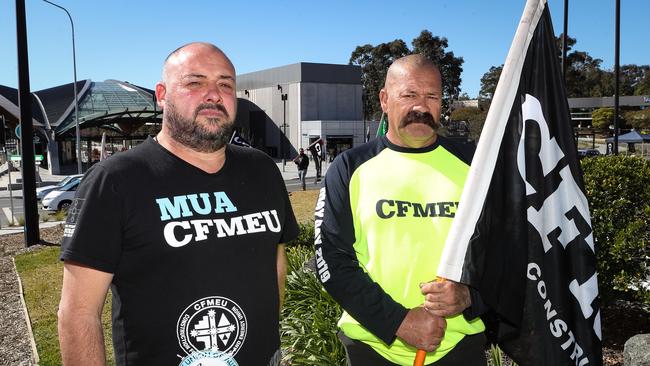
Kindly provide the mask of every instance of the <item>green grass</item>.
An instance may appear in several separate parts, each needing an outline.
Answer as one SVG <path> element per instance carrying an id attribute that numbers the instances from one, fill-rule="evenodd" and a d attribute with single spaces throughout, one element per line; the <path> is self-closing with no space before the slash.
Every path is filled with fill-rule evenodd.
<path id="1" fill-rule="evenodd" d="M 39 366 L 50 366 L 61 365 L 60 354 L 57 331 L 57 312 L 61 291 L 63 267 L 58 258 L 60 249 L 56 247 L 49 247 L 42 250 L 19 255 L 15 257 L 16 266 L 22 281 L 25 301 L 28 309 L 37 348 L 40 359 Z M 102 319 L 104 330 L 108 364 L 114 365 L 111 336 L 110 319 L 110 306 L 111 296 L 109 292 L 105 305 Z"/>
<path id="2" fill-rule="evenodd" d="M 54 217 L 56 221 L 62 221 L 66 220 L 67 216 L 67 212 L 62 210 L 61 210 L 54 212 Z"/>
<path id="3" fill-rule="evenodd" d="M 313 221 L 314 217 L 314 210 L 316 202 L 319 192 L 319 190 L 308 190 L 306 191 L 300 191 L 292 192 L 290 199 L 294 213 L 298 222 L 305 224 Z"/>

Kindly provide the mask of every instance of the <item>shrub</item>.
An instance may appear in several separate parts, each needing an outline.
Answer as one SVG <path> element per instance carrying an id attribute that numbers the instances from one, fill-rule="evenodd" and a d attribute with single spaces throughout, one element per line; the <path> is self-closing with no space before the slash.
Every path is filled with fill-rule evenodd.
<path id="1" fill-rule="evenodd" d="M 650 163 L 643 158 L 619 156 L 585 158 L 581 162 L 584 173 L 585 187 L 590 205 L 594 239 L 595 243 L 601 296 L 606 301 L 616 298 L 633 298 L 648 301 L 648 291 L 639 286 L 650 276 L 650 268 L 647 263 L 650 250 Z"/>
<path id="2" fill-rule="evenodd" d="M 18 226 L 24 226 L 25 224 L 25 218 L 21 216 L 17 218 Z"/>
<path id="3" fill-rule="evenodd" d="M 56 221 L 62 221 L 66 220 L 67 216 L 67 212 L 63 210 L 60 210 L 55 212 L 54 217 Z"/>
<path id="4" fill-rule="evenodd" d="M 299 246 L 311 248 L 313 251 L 314 239 L 314 225 L 312 221 L 308 223 L 300 223 L 299 226 L 300 230 L 299 234 L 297 238 L 287 243 L 287 247 Z"/>
<path id="5" fill-rule="evenodd" d="M 338 305 L 324 289 L 312 270 L 305 268 L 304 264 L 314 255 L 312 246 L 294 246 L 287 249 L 288 265 L 288 273 L 286 285 L 285 304 L 281 314 L 282 318 L 280 328 L 282 340 L 282 346 L 285 351 L 282 363 L 294 366 L 341 366 L 345 364 L 345 352 L 337 337 L 337 322 L 341 315 L 341 310 Z"/>

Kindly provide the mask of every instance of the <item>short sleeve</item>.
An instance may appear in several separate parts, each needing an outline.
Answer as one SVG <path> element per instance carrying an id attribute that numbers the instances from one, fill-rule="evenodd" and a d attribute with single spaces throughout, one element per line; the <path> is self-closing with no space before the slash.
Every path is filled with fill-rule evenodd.
<path id="1" fill-rule="evenodd" d="M 82 180 L 71 205 L 69 209 L 62 242 L 60 259 L 66 261 L 73 261 L 107 273 L 114 273 L 118 265 L 121 254 L 122 238 L 123 195 L 119 193 L 113 177 L 101 166 L 96 165 L 88 171 Z"/>
<path id="2" fill-rule="evenodd" d="M 281 175 L 278 170 L 277 174 L 279 183 L 279 189 L 283 202 L 285 215 L 283 229 L 280 241 L 280 243 L 286 243 L 294 239 L 298 236 L 299 232 L 299 227 L 291 204 L 286 186 L 283 179 Z M 278 169 L 274 167 L 276 170 Z"/>

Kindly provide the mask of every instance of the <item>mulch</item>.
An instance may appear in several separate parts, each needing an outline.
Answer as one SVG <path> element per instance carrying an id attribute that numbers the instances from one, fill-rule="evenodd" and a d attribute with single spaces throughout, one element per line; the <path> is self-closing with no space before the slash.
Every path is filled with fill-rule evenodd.
<path id="1" fill-rule="evenodd" d="M 37 250 L 45 246 L 58 245 L 63 235 L 63 225 L 51 228 L 42 229 L 40 233 L 42 245 L 25 248 L 23 234 L 17 234 L 0 236 L 0 365 L 23 366 L 32 365 L 31 349 L 30 340 L 20 297 L 17 277 L 11 257 L 23 252 Z M 602 332 L 604 336 L 603 343 L 603 366 L 623 366 L 623 350 L 625 342 L 631 337 L 637 334 L 650 333 L 650 309 L 642 304 L 623 301 L 617 301 L 601 308 L 601 315 Z"/>
<path id="2" fill-rule="evenodd" d="M 63 233 L 63 227 L 59 226 L 41 230 L 41 239 L 42 245 L 37 245 L 26 249 L 23 234 L 16 234 L 0 236 L 0 366 L 26 366 L 33 365 L 32 345 L 19 290 L 19 283 L 12 259 L 15 255 L 28 251 L 38 250 L 46 245 L 58 245 Z"/>

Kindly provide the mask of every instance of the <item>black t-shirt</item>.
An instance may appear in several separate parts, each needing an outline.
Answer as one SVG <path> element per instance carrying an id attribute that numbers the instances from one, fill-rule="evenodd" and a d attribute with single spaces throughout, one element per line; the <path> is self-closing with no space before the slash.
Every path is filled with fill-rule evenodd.
<path id="1" fill-rule="evenodd" d="M 278 243 L 286 242 L 297 236 L 298 228 L 282 178 L 275 164 L 264 154 L 254 149 L 227 145 L 225 166 L 216 174 L 209 174 L 187 163 L 169 152 L 151 138 L 141 145 L 97 164 L 86 175 L 70 209 L 62 244 L 61 259 L 74 261 L 114 275 L 111 287 L 113 294 L 113 339 L 117 365 L 179 365 L 185 357 L 185 364 L 200 351 L 231 354 L 239 365 L 268 365 L 280 347 L 278 327 L 279 319 L 276 261 Z"/>
<path id="2" fill-rule="evenodd" d="M 294 161 L 297 165 L 298 170 L 305 170 L 307 169 L 309 164 L 309 160 L 306 154 L 302 153 L 297 156 Z"/>

